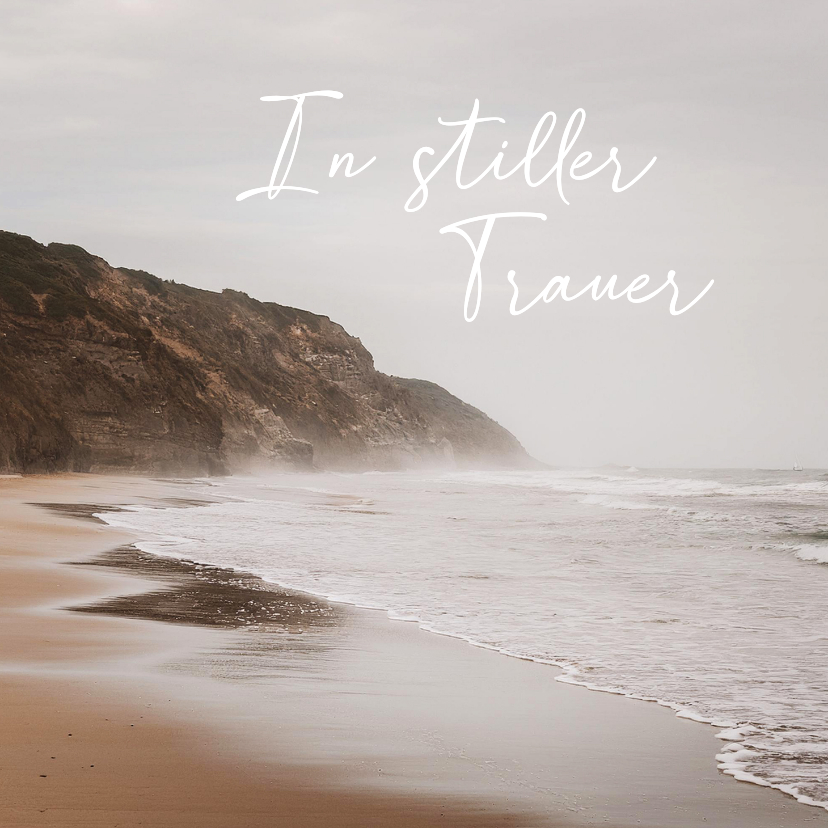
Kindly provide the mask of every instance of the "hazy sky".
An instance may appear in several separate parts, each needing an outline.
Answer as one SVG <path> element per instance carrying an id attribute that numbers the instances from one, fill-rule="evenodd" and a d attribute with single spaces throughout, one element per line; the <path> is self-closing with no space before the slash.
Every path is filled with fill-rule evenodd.
<path id="1" fill-rule="evenodd" d="M 0 227 L 47 241 L 74 242 L 112 262 L 209 289 L 226 287 L 328 315 L 363 340 L 383 372 L 432 379 L 495 417 L 543 461 L 577 466 L 611 462 L 643 466 L 828 466 L 828 275 L 826 271 L 826 128 L 828 3 L 817 2 L 678 2 L 674 0 L 539 2 L 316 2 L 177 0 L 0 0 L 0 143 Z M 504 169 L 519 162 L 537 120 L 550 109 L 560 117 L 548 147 L 556 149 L 565 121 L 578 106 L 588 114 L 573 154 L 590 149 L 601 160 L 617 145 L 626 180 L 657 155 L 655 166 L 629 191 L 612 193 L 610 169 L 585 182 L 564 181 L 569 207 L 558 196 L 553 179 L 532 190 L 520 176 L 459 191 L 451 163 L 436 177 L 424 209 L 407 214 L 402 206 L 416 185 L 410 162 L 417 149 L 429 144 L 441 158 L 459 132 L 436 121 L 467 118 L 477 97 L 484 116 L 499 115 L 506 123 L 479 126 L 467 167 L 476 176 L 506 141 Z M 576 285 L 617 272 L 622 287 L 644 272 L 659 285 L 671 268 L 688 300 L 713 278 L 711 292 L 683 316 L 671 317 L 665 294 L 645 304 L 589 300 L 540 304 L 519 317 L 509 316 L 509 269 L 530 292 L 567 273 Z M 258 99 L 320 89 L 340 90 L 344 99 L 307 101 L 301 142 L 289 182 L 321 191 L 235 201 L 238 192 L 267 183 L 291 111 L 288 105 Z M 547 222 L 519 220 L 496 226 L 485 260 L 481 313 L 472 324 L 463 320 L 463 298 L 472 255 L 461 237 L 437 232 L 447 223 L 503 210 L 544 212 Z M 327 177 L 333 152 L 351 152 L 374 165 L 352 179 Z M 555 162 L 553 151 L 538 157 L 540 172 Z"/>

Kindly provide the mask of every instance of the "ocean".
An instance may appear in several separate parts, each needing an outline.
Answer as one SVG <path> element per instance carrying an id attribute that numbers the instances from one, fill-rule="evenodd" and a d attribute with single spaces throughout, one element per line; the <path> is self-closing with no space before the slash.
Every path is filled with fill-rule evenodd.
<path id="1" fill-rule="evenodd" d="M 100 515 L 106 522 L 135 530 L 143 550 L 250 572 L 276 584 L 359 605 L 386 610 L 392 618 L 416 621 L 426 630 L 455 637 L 514 656 L 559 665 L 564 673 L 550 672 L 550 678 L 669 705 L 679 715 L 714 724 L 720 731 L 719 768 L 738 779 L 778 788 L 808 804 L 828 806 L 828 473 L 751 470 L 645 470 L 605 467 L 598 469 L 525 472 L 458 472 L 427 475 L 398 473 L 282 475 L 265 478 L 239 477 L 194 481 L 186 486 L 187 497 L 209 496 L 219 502 L 197 508 L 131 508 L 126 512 Z"/>

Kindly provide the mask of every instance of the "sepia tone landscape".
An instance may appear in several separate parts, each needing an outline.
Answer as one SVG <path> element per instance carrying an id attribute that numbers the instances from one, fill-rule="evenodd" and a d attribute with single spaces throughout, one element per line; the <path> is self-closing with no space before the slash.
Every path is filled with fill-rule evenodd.
<path id="1" fill-rule="evenodd" d="M 373 358 L 360 341 L 325 316 L 256 300 L 231 288 L 218 294 L 166 281 L 142 271 L 114 267 L 76 246 L 56 243 L 44 246 L 24 236 L 0 232 L 0 387 L 5 401 L 0 413 L 0 469 L 11 471 L 138 471 L 173 474 L 209 474 L 284 468 L 395 469 L 433 467 L 538 467 L 515 438 L 489 417 L 431 382 L 387 376 L 374 369 Z"/>

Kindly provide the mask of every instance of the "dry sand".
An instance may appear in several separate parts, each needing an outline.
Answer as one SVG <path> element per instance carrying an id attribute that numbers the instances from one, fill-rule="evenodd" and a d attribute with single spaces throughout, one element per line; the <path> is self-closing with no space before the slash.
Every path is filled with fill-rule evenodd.
<path id="1" fill-rule="evenodd" d="M 554 668 L 504 657 L 388 619 L 380 613 L 333 605 L 300 595 L 266 590 L 256 579 L 150 560 L 125 547 L 130 537 L 83 517 L 84 507 L 74 517 L 30 503 L 122 504 L 164 502 L 187 496 L 183 487 L 170 481 L 79 476 L 0 479 L 0 826 L 183 826 L 246 826 L 514 826 L 579 825 L 768 828 L 828 825 L 828 814 L 771 791 L 735 781 L 716 772 L 713 756 L 720 745 L 711 728 L 679 719 L 665 709 L 554 682 Z M 65 562 L 95 559 L 96 565 L 70 566 Z M 68 605 L 107 612 L 69 612 Z"/>

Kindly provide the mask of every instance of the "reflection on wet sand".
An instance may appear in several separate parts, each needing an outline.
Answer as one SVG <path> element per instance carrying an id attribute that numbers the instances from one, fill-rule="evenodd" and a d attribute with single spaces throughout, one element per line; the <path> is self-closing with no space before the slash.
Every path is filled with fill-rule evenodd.
<path id="1" fill-rule="evenodd" d="M 330 628 L 341 621 L 342 611 L 335 606 L 306 594 L 274 588 L 254 576 L 187 560 L 151 555 L 129 545 L 114 549 L 96 558 L 77 565 L 112 567 L 164 583 L 163 589 L 140 594 L 107 598 L 90 604 L 70 607 L 73 611 L 99 613 L 175 623 L 231 628 L 255 627 L 258 632 L 280 632 L 299 635 L 316 628 Z"/>

